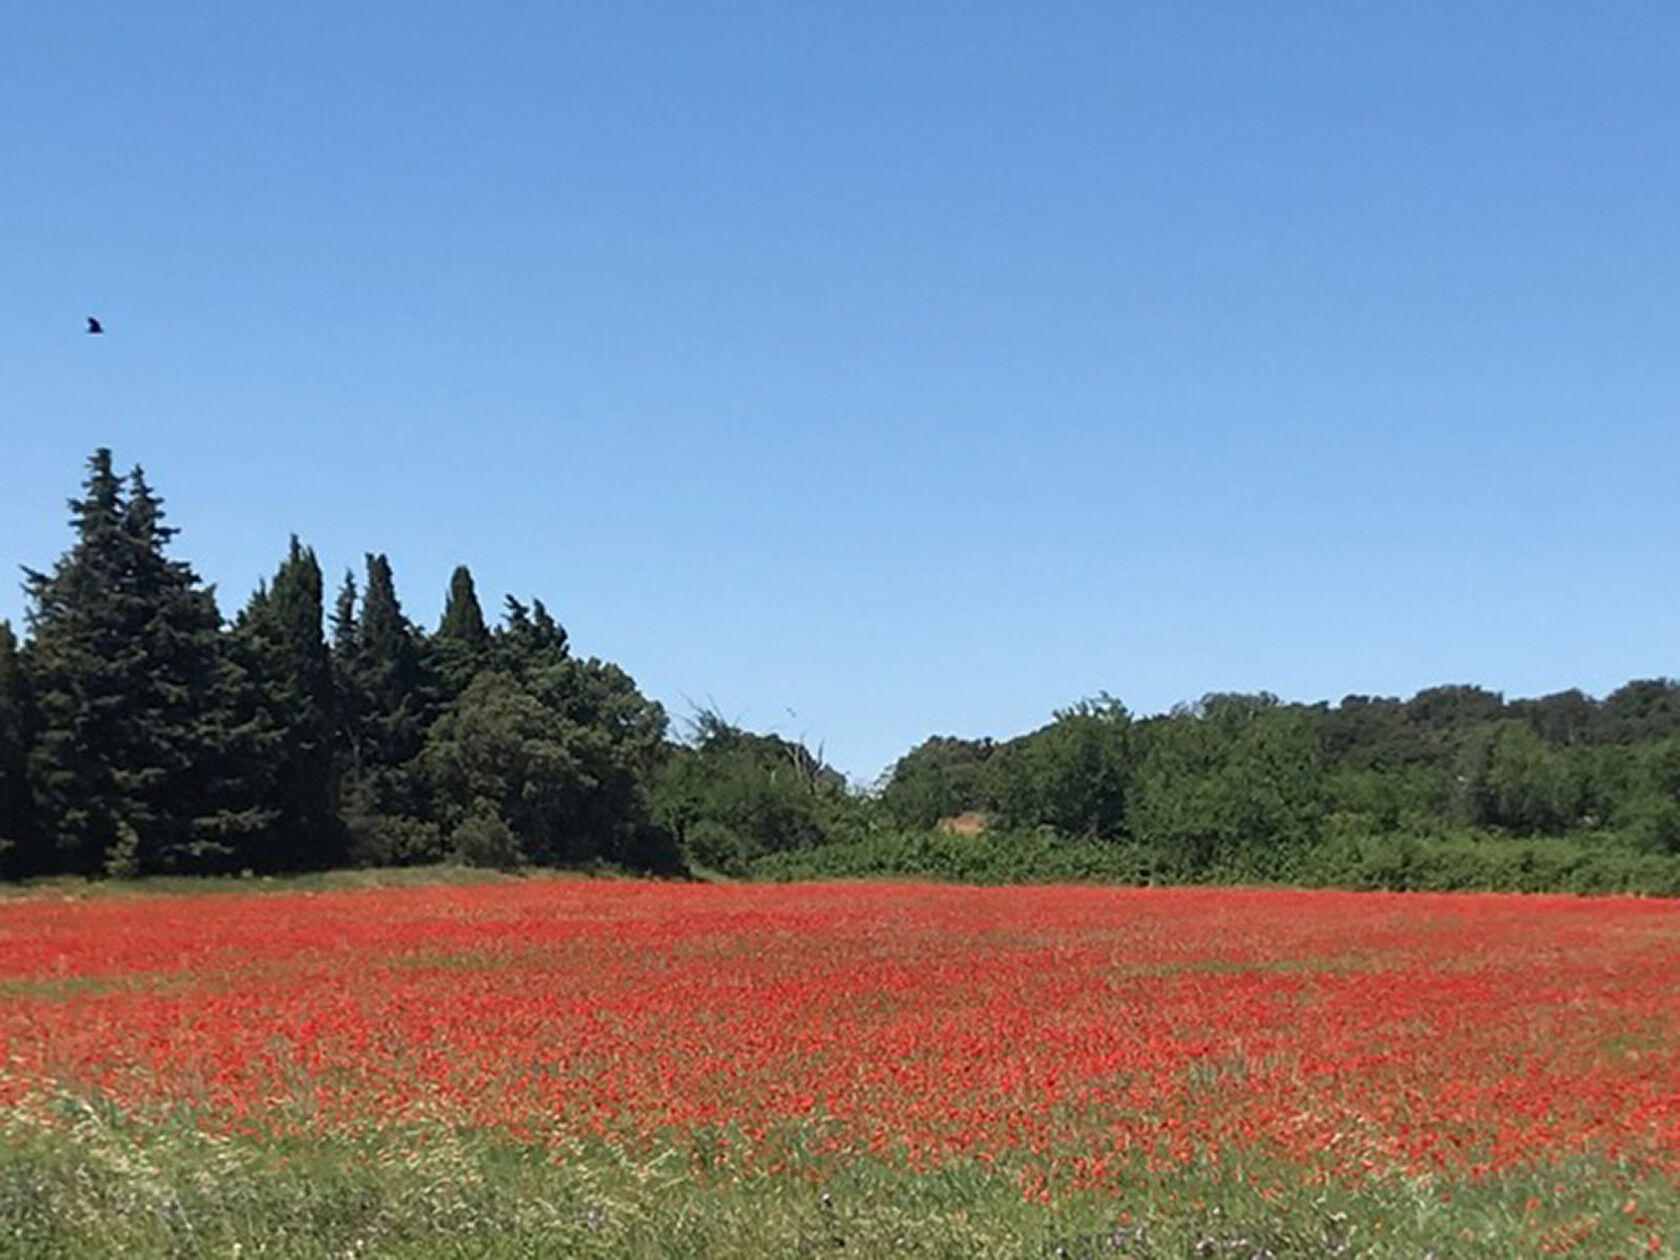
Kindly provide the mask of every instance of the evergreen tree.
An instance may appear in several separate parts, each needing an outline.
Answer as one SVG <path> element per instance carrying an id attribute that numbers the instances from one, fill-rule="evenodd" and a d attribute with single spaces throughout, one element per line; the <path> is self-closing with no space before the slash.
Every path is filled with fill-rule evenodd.
<path id="1" fill-rule="evenodd" d="M 366 557 L 366 589 L 362 600 L 351 666 L 358 692 L 359 748 L 363 762 L 381 766 L 400 766 L 416 754 L 424 738 L 429 708 L 419 632 L 401 611 L 388 558 L 381 554 Z"/>
<path id="2" fill-rule="evenodd" d="M 340 824 L 343 824 L 342 801 L 348 777 L 357 767 L 356 730 L 357 703 L 352 677 L 352 661 L 356 653 L 358 589 L 353 572 L 347 569 L 336 595 L 330 622 L 330 638 L 328 656 L 332 690 L 333 737 L 332 744 L 335 774 L 341 802 Z"/>
<path id="3" fill-rule="evenodd" d="M 262 852 L 253 854 L 250 864 L 259 869 L 325 868 L 343 860 L 342 828 L 337 817 L 337 769 L 333 744 L 335 699 L 331 665 L 322 627 L 322 573 L 313 551 L 302 546 L 295 535 L 271 585 L 260 586 L 234 626 L 233 650 L 248 689 L 253 721 L 275 734 L 269 753 L 244 767 L 247 778 L 262 785 L 261 795 L 274 811 L 274 822 Z"/>
<path id="4" fill-rule="evenodd" d="M 163 524 L 162 503 L 136 468 L 125 492 L 105 448 L 90 458 L 84 497 L 71 503 L 76 541 L 50 575 L 29 570 L 27 588 L 31 597 L 29 669 L 35 683 L 40 726 L 29 760 L 37 800 L 61 870 L 126 873 L 194 867 L 229 851 L 229 835 L 252 823 L 252 817 L 217 800 L 218 706 L 224 687 L 216 605 L 188 564 L 164 555 L 175 530 Z"/>
<path id="5" fill-rule="evenodd" d="M 371 863 L 398 863 L 433 860 L 440 855 L 437 828 L 431 823 L 424 781 L 416 761 L 435 712 L 435 688 L 425 665 L 425 645 L 418 631 L 402 612 L 388 559 L 383 554 L 366 556 L 366 585 L 358 611 L 348 616 L 341 593 L 339 615 L 335 617 L 335 653 L 340 675 L 340 702 L 345 708 L 347 743 L 343 811 L 355 859 Z"/>
<path id="6" fill-rule="evenodd" d="M 462 693 L 477 672 L 487 665 L 490 637 L 469 568 L 461 564 L 453 572 L 442 618 L 432 644 L 437 660 L 437 669 L 446 690 L 445 700 L 451 701 Z"/>
<path id="7" fill-rule="evenodd" d="M 467 566 L 459 565 L 452 573 L 449 591 L 437 634 L 440 639 L 459 643 L 474 650 L 480 650 L 488 645 L 489 631 L 482 612 L 471 573 Z"/>
<path id="8" fill-rule="evenodd" d="M 439 814 L 448 829 L 453 853 L 464 860 L 495 863 L 575 864 L 600 858 L 639 868 L 671 869 L 677 859 L 668 835 L 652 823 L 647 787 L 654 766 L 663 754 L 664 710 L 641 695 L 627 673 L 598 660 L 577 661 L 570 656 L 565 632 L 538 600 L 527 606 L 509 597 L 504 625 L 492 634 L 487 668 L 481 669 L 432 729 L 424 756 Z"/>
<path id="9" fill-rule="evenodd" d="M 27 757 L 31 734 L 29 697 L 15 636 L 10 623 L 0 619 L 0 874 L 13 877 L 31 873 L 39 863 L 39 855 L 34 850 L 35 833 L 33 805 L 27 775 Z"/>
<path id="10" fill-rule="evenodd" d="M 116 833 L 118 798 L 111 779 L 109 751 L 117 746 L 122 719 L 122 676 L 128 636 L 118 622 L 113 596 L 121 579 L 122 480 L 113 472 L 110 450 L 99 448 L 90 459 L 83 497 L 69 502 L 77 541 L 50 575 L 26 569 L 26 590 L 31 600 L 28 666 L 36 686 L 40 727 L 29 757 L 30 778 L 51 840 L 52 852 L 44 855 L 44 869 L 97 870 Z"/>
<path id="11" fill-rule="evenodd" d="M 510 595 L 505 599 L 504 622 L 493 638 L 492 657 L 495 667 L 525 678 L 542 673 L 564 673 L 564 666 L 569 657 L 569 643 L 566 631 L 549 613 L 540 598 L 528 606 Z"/>
<path id="12" fill-rule="evenodd" d="M 156 747 L 172 749 L 177 782 L 163 793 L 163 807 L 175 813 L 174 825 L 161 827 L 154 843 L 136 831 L 135 870 L 201 871 L 236 869 L 250 864 L 252 854 L 272 825 L 277 812 L 248 767 L 274 757 L 281 740 L 268 723 L 252 718 L 244 701 L 245 679 L 230 654 L 212 589 L 203 587 L 188 563 L 168 559 L 163 552 L 178 531 L 163 525 L 162 505 L 137 465 L 130 474 L 124 520 L 139 577 L 137 590 L 151 593 L 150 639 L 160 647 Z"/>
<path id="13" fill-rule="evenodd" d="M 337 663 L 343 668 L 354 653 L 358 628 L 356 613 L 358 591 L 353 572 L 347 570 L 336 597 L 332 619 L 332 638 L 331 649 Z"/>

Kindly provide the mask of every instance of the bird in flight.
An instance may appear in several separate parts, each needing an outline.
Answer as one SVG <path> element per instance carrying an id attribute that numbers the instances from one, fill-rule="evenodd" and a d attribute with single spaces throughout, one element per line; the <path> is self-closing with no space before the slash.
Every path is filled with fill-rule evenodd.
<path id="1" fill-rule="evenodd" d="M 100 320 L 92 316 L 88 316 L 86 332 L 89 335 L 98 335 L 103 334 L 104 330 Z"/>

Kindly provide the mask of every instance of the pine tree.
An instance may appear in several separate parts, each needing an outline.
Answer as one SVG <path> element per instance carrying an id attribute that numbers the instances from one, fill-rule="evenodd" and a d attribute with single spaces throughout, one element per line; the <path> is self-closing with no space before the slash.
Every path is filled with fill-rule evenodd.
<path id="1" fill-rule="evenodd" d="M 150 819 L 134 820 L 139 870 L 223 870 L 247 865 L 250 852 L 271 827 L 276 812 L 246 772 L 251 763 L 274 755 L 280 739 L 264 722 L 252 722 L 243 711 L 241 674 L 227 652 L 213 590 L 203 587 L 188 563 L 166 558 L 164 550 L 179 531 L 163 525 L 162 505 L 137 465 L 130 474 L 124 520 L 134 559 L 137 593 L 146 602 L 146 639 L 154 646 L 150 682 L 155 692 L 148 712 L 154 724 L 151 740 L 167 780 L 160 777 Z"/>
<path id="2" fill-rule="evenodd" d="M 176 532 L 163 524 L 162 503 L 136 468 L 125 492 L 103 447 L 90 459 L 84 497 L 71 502 L 76 541 L 50 575 L 29 571 L 27 586 L 31 598 L 29 667 L 36 689 L 40 729 L 30 755 L 31 779 L 59 869 L 127 873 L 196 867 L 228 851 L 227 833 L 254 820 L 237 820 L 216 801 L 217 706 L 224 689 L 214 593 L 202 587 L 190 566 L 163 553 Z"/>
<path id="3" fill-rule="evenodd" d="M 76 542 L 50 575 L 26 569 L 26 590 L 31 598 L 29 669 L 35 684 L 40 727 L 29 757 L 30 778 L 51 846 L 42 863 L 47 870 L 98 871 L 116 836 L 121 801 L 112 779 L 112 764 L 123 737 L 125 677 L 136 662 L 131 628 L 122 625 L 114 596 L 122 581 L 126 549 L 121 538 L 123 507 L 121 481 L 112 468 L 110 451 L 101 447 L 90 459 L 82 498 L 69 501 Z"/>
<path id="4" fill-rule="evenodd" d="M 40 864 L 40 856 L 35 850 L 34 810 L 27 775 L 27 757 L 31 733 L 30 702 L 16 638 L 9 622 L 0 619 L 0 874 L 12 877 L 33 873 Z"/>

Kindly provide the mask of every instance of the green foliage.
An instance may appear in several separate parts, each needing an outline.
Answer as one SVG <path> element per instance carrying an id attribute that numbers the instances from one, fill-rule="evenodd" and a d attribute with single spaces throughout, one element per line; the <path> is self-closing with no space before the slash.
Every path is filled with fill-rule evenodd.
<path id="1" fill-rule="evenodd" d="M 991 740 L 968 740 L 938 735 L 927 740 L 897 761 L 885 781 L 880 796 L 881 805 L 899 826 L 910 828 L 932 828 L 939 820 L 967 812 L 984 812 L 995 808 L 997 803 L 988 777 L 988 762 L 996 750 Z"/>
<path id="2" fill-rule="evenodd" d="M 453 823 L 459 845 L 461 828 L 487 833 L 490 818 L 501 826 L 521 853 L 540 862 L 558 863 L 586 856 L 575 848 L 588 839 L 578 835 L 580 803 L 592 785 L 579 755 L 579 733 L 563 714 L 507 673 L 489 672 L 477 676 L 454 706 L 433 727 L 425 754 L 425 768 L 446 825 Z"/>
<path id="3" fill-rule="evenodd" d="M 1497 721 L 1505 715 L 1502 697 L 1481 687 L 1465 685 L 1450 685 L 1424 689 L 1405 703 L 1400 734 L 1404 758 L 1436 765 L 1450 765 L 1458 753 L 1465 733 L 1484 724 Z"/>
<path id="4" fill-rule="evenodd" d="M 341 756 L 344 764 L 342 806 L 353 861 L 375 864 L 435 861 L 444 854 L 442 841 L 417 760 L 436 710 L 436 684 L 426 671 L 421 634 L 402 612 L 389 562 L 384 555 L 367 555 L 365 585 L 359 606 L 351 607 L 355 585 L 347 580 L 335 620 L 333 664 L 340 721 Z"/>
<path id="5" fill-rule="evenodd" d="M 1631 681 L 1608 695 L 1601 706 L 1600 738 L 1607 742 L 1625 744 L 1680 735 L 1680 679 L 1657 678 Z"/>
<path id="6" fill-rule="evenodd" d="M 1131 837 L 1162 854 L 1179 876 L 1189 877 L 1213 867 L 1237 864 L 1258 874 L 1287 869 L 1290 851 L 1316 840 L 1326 803 L 1321 734 L 1306 709 L 1279 706 L 1274 696 L 1206 696 L 1198 707 L 1141 723 L 1136 795 L 1129 817 Z"/>
<path id="7" fill-rule="evenodd" d="M 0 619 L 0 876 L 20 874 L 34 865 L 36 837 L 34 801 L 28 778 L 28 752 L 33 733 L 32 705 L 12 625 Z"/>
<path id="8" fill-rule="evenodd" d="M 1680 736 L 1672 736 L 1641 746 L 1631 758 L 1629 786 L 1620 807 L 1620 822 L 1627 833 L 1640 848 L 1651 852 L 1680 855 Z"/>
<path id="9" fill-rule="evenodd" d="M 484 618 L 470 570 L 462 564 L 453 571 L 442 617 L 437 631 L 429 643 L 436 658 L 436 672 L 442 681 L 447 701 L 458 697 L 475 675 L 489 665 L 491 633 Z"/>
<path id="10" fill-rule="evenodd" d="M 830 840 L 856 807 L 849 797 L 844 778 L 799 742 L 743 730 L 709 711 L 697 715 L 692 745 L 674 750 L 661 768 L 654 787 L 657 816 L 680 838 L 686 859 L 702 867 L 727 874 L 744 875 L 756 859 L 773 852 L 810 848 Z"/>
<path id="11" fill-rule="evenodd" d="M 454 860 L 468 866 L 514 869 L 527 864 L 529 857 L 512 828 L 506 822 L 493 802 L 481 797 L 474 799 L 465 815 L 450 834 L 450 843 Z"/>
<path id="12" fill-rule="evenodd" d="M 1547 838 L 1517 839 L 1497 833 L 1457 830 L 1421 835 L 1332 834 L 1303 847 L 1272 854 L 1235 849 L 1216 854 L 1204 867 L 1186 872 L 1174 852 L 1133 841 L 1118 842 L 1063 837 L 1046 830 L 1027 832 L 990 831 L 974 837 L 940 832 L 878 832 L 856 840 L 761 856 L 750 867 L 753 877 L 778 881 L 868 878 L 913 878 L 976 884 L 1092 882 L 1140 885 L 1165 883 L 1264 884 L 1379 890 L 1559 892 L 1680 896 L 1680 857 L 1639 851 L 1626 842 L 1606 835 L 1589 840 Z"/>
<path id="13" fill-rule="evenodd" d="M 1680 861 L 1671 856 L 1640 852 L 1616 836 L 1519 838 L 1460 829 L 1420 835 L 1332 837 L 1310 853 L 1310 883 L 1358 889 L 1453 891 L 1459 890 L 1680 896 Z"/>
<path id="14" fill-rule="evenodd" d="M 1471 825 L 1502 828 L 1521 834 L 1557 833 L 1566 829 L 1580 819 L 1584 791 L 1566 754 L 1545 744 L 1529 724 L 1517 719 L 1506 719 L 1471 730 L 1460 756 L 1458 780 L 1462 814 Z"/>
<path id="15" fill-rule="evenodd" d="M 446 602 L 436 637 L 441 640 L 459 644 L 468 649 L 481 652 L 489 646 L 490 632 L 484 618 L 470 571 L 464 564 L 453 570 Z"/>
<path id="16" fill-rule="evenodd" d="M 133 837 L 133 853 L 123 859 L 144 872 L 213 864 L 234 850 L 243 831 L 261 820 L 230 799 L 235 787 L 216 773 L 227 681 L 216 604 L 188 565 L 163 554 L 174 531 L 163 525 L 162 506 L 137 468 L 125 483 L 112 470 L 110 451 L 101 449 L 91 458 L 84 497 L 71 503 L 76 542 L 51 573 L 28 572 L 31 639 L 26 660 L 40 721 L 28 763 L 35 799 L 53 847 L 48 866 L 87 872 L 100 871 L 120 835 Z"/>
<path id="17" fill-rule="evenodd" d="M 646 784 L 663 752 L 665 718 L 662 709 L 641 695 L 627 674 L 607 662 L 572 658 L 565 634 L 538 600 L 530 608 L 510 598 L 506 620 L 482 649 L 493 666 L 477 674 L 432 728 L 421 762 L 439 814 L 463 860 L 479 861 L 460 846 L 482 846 L 498 824 L 508 832 L 497 865 L 517 858 L 544 865 L 607 861 L 667 870 L 676 863 L 673 842 L 653 824 Z"/>
<path id="18" fill-rule="evenodd" d="M 1411 832 L 1431 826 L 1448 815 L 1456 784 L 1455 776 L 1447 769 L 1417 764 L 1378 769 L 1347 764 L 1325 771 L 1326 829 L 1376 834 Z"/>
<path id="19" fill-rule="evenodd" d="M 1535 699 L 1511 701 L 1505 708 L 1509 715 L 1527 722 L 1538 736 L 1547 744 L 1554 747 L 1567 747 L 1590 742 L 1600 721 L 1600 705 L 1577 688 Z"/>
<path id="20" fill-rule="evenodd" d="M 341 675 L 347 663 L 356 653 L 358 632 L 357 609 L 359 594 L 353 572 L 347 570 L 336 596 L 331 621 L 331 657 L 335 670 L 335 683 L 342 681 Z"/>
<path id="21" fill-rule="evenodd" d="M 754 878 L 782 881 L 867 878 L 915 878 L 970 884 L 1053 883 L 1072 882 L 1147 884 L 1156 881 L 1161 865 L 1154 854 L 1138 845 L 1059 835 L 1048 829 L 1024 831 L 989 830 L 974 836 L 938 831 L 878 831 L 854 840 L 762 855 L 750 865 Z"/>
<path id="22" fill-rule="evenodd" d="M 993 750 L 982 767 L 998 829 L 976 837 L 934 833 L 912 809 L 887 811 L 919 822 L 842 844 L 761 857 L 752 868 L 766 878 L 804 878 L 900 875 L 973 882 L 1078 879 L 1131 882 L 1273 882 L 1354 887 L 1675 893 L 1680 885 L 1680 740 L 1647 740 L 1628 750 L 1591 742 L 1590 733 L 1603 730 L 1595 703 L 1569 693 L 1509 712 L 1492 692 L 1456 687 L 1433 689 L 1408 702 L 1351 696 L 1338 707 L 1282 705 L 1269 695 L 1214 695 L 1162 717 L 1130 722 L 1101 742 L 1102 726 L 1121 727 L 1123 711 L 1073 710 L 1041 730 Z M 913 789 L 934 781 L 939 757 L 961 749 L 959 741 L 937 741 L 900 763 L 882 796 L 886 800 L 902 772 Z M 1110 798 L 1102 784 L 1119 784 L 1126 809 L 1123 828 L 1092 827 L 1090 802 Z M 1643 686 L 1644 713 L 1659 713 L 1666 690 Z M 1594 832 L 1603 820 L 1614 820 L 1615 832 Z"/>
<path id="23" fill-rule="evenodd" d="M 32 877 L 62 872 L 125 877 L 175 871 L 286 871 L 339 865 L 425 863 L 450 855 L 493 864 L 581 862 L 667 871 L 680 865 L 672 835 L 652 820 L 648 783 L 667 753 L 665 715 L 610 661 L 572 658 L 564 630 L 541 603 L 510 600 L 504 626 L 487 628 L 469 570 L 457 567 L 437 635 L 427 636 L 404 615 L 386 556 L 369 554 L 362 586 L 348 573 L 333 607 L 330 648 L 322 630 L 323 579 L 315 556 L 295 538 L 271 581 L 262 583 L 229 629 L 189 566 L 164 554 L 175 532 L 139 469 L 123 480 L 103 448 L 91 457 L 83 495 L 72 502 L 74 543 L 50 573 L 29 571 L 29 638 L 20 651 L 9 626 L 0 625 L 0 874 Z"/>
<path id="24" fill-rule="evenodd" d="M 29 616 L 23 644 L 0 623 L 0 876 L 320 870 L 341 864 L 587 865 L 726 873 L 887 870 L 954 877 L 1343 882 L 1389 886 L 1666 887 L 1666 862 L 1680 853 L 1680 680 L 1635 679 L 1600 701 L 1574 690 L 1515 702 L 1475 685 L 1434 686 L 1408 698 L 1347 695 L 1338 705 L 1284 705 L 1271 695 L 1218 694 L 1141 721 L 1104 693 L 1005 743 L 936 736 L 902 756 L 872 798 L 855 792 L 805 744 L 701 715 L 690 740 L 671 743 L 665 714 L 613 663 L 573 656 L 566 631 L 540 600 L 508 599 L 501 624 L 488 626 L 470 570 L 454 569 L 437 631 L 428 635 L 404 614 L 387 557 L 368 554 L 362 579 L 346 573 L 324 636 L 321 568 L 298 539 L 228 628 L 190 566 L 167 555 L 174 533 L 140 470 L 123 479 L 100 449 L 72 509 L 73 544 L 50 572 L 28 571 Z M 941 821 L 969 813 L 996 829 L 979 836 L 933 837 Z"/>
<path id="25" fill-rule="evenodd" d="M 322 627 L 322 574 L 314 554 L 293 535 L 288 552 L 269 585 L 260 587 L 237 619 L 228 646 L 241 675 L 239 728 L 248 734 L 240 746 L 240 772 L 251 794 L 273 808 L 273 822 L 240 858 L 240 868 L 261 871 L 328 867 L 344 860 L 345 837 L 338 815 L 337 770 L 334 742 L 336 697 L 331 663 Z"/>
<path id="26" fill-rule="evenodd" d="M 1057 713 L 1051 724 L 1000 749 L 992 765 L 998 817 L 1005 826 L 1016 828 L 1049 827 L 1063 834 L 1118 839 L 1124 835 L 1135 770 L 1131 718 L 1125 707 L 1105 694 Z"/>
<path id="27" fill-rule="evenodd" d="M 145 873 L 141 863 L 141 847 L 138 834 L 126 818 L 119 818 L 116 825 L 116 837 L 104 855 L 103 874 L 114 880 L 132 880 Z"/>

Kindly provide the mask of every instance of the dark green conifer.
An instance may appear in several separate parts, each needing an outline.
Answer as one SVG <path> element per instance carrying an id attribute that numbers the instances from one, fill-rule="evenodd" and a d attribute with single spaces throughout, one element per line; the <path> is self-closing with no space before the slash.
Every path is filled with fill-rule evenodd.
<path id="1" fill-rule="evenodd" d="M 29 756 L 30 777 L 51 849 L 43 855 L 44 870 L 97 871 L 115 837 L 120 800 L 112 779 L 112 759 L 122 737 L 125 667 L 132 650 L 132 631 L 121 622 L 115 599 L 124 575 L 126 549 L 120 540 L 123 511 L 121 480 L 113 471 L 110 451 L 101 447 L 90 459 L 82 498 L 69 501 L 76 541 L 50 574 L 25 569 L 29 598 L 30 672 L 35 685 L 40 727 Z"/>
<path id="2" fill-rule="evenodd" d="M 41 859 L 35 848 L 34 810 L 27 775 L 27 758 L 32 726 L 28 690 L 16 639 L 10 623 L 0 619 L 0 874 L 12 877 L 33 873 Z"/>
<path id="3" fill-rule="evenodd" d="M 162 504 L 137 467 L 126 492 L 103 448 L 90 459 L 84 497 L 71 503 L 77 540 L 51 573 L 29 572 L 31 648 L 30 669 L 35 682 L 40 729 L 29 758 L 36 798 L 60 868 L 86 872 L 137 873 L 194 866 L 227 850 L 227 829 L 240 825 L 216 799 L 217 709 L 223 690 L 220 623 L 212 592 L 202 587 L 189 565 L 164 555 L 175 530 L 163 524 Z"/>
<path id="4" fill-rule="evenodd" d="M 354 620 L 335 619 L 335 649 L 341 676 L 340 701 L 345 707 L 348 759 L 342 811 L 356 859 L 366 862 L 391 863 L 430 860 L 438 856 L 427 796 L 416 760 L 436 711 L 435 686 L 426 667 L 424 640 L 400 608 L 389 561 L 383 554 L 366 557 L 366 587 Z"/>
<path id="5" fill-rule="evenodd" d="M 246 767 L 247 778 L 262 785 L 262 796 L 274 813 L 274 822 L 261 852 L 253 854 L 250 864 L 260 869 L 324 868 L 343 860 L 342 830 L 337 819 L 337 771 L 333 743 L 335 699 L 331 664 L 322 626 L 322 573 L 313 551 L 304 547 L 295 536 L 271 583 L 259 587 L 233 629 L 233 649 L 251 693 L 252 719 L 278 736 L 268 754 Z"/>
<path id="6" fill-rule="evenodd" d="M 651 819 L 645 787 L 653 763 L 663 753 L 664 710 L 640 695 L 631 679 L 613 665 L 571 658 L 565 632 L 539 600 L 528 606 L 510 597 L 503 626 L 493 633 L 487 668 L 481 669 L 433 727 L 424 753 L 438 811 L 456 857 L 473 862 L 575 864 L 600 859 L 647 867 L 668 867 L 675 853 Z"/>
<path id="7" fill-rule="evenodd" d="M 476 673 L 486 666 L 490 637 L 477 596 L 470 570 L 463 564 L 453 571 L 443 614 L 436 634 L 431 641 L 436 659 L 436 669 L 444 690 L 443 703 L 451 702 L 464 691 Z"/>
<path id="8" fill-rule="evenodd" d="M 529 607 L 511 595 L 505 598 L 504 622 L 494 635 L 492 656 L 497 667 L 524 679 L 543 673 L 552 673 L 570 659 L 567 633 L 548 611 L 540 599 L 534 600 Z"/>
<path id="9" fill-rule="evenodd" d="M 466 565 L 459 565 L 452 573 L 449 591 L 437 634 L 440 639 L 456 642 L 475 650 L 485 648 L 489 639 L 489 633 L 476 592 L 471 572 Z"/>
<path id="10" fill-rule="evenodd" d="M 363 703 L 361 710 L 364 755 L 383 765 L 399 765 L 413 756 L 424 737 L 428 706 L 421 663 L 421 640 L 418 631 L 402 612 L 389 562 L 383 553 L 366 557 L 366 589 L 361 604 L 353 666 Z"/>
<path id="11" fill-rule="evenodd" d="M 354 654 L 358 627 L 356 615 L 358 592 L 353 572 L 346 570 L 344 578 L 336 597 L 332 620 L 332 653 L 342 663 Z"/>

